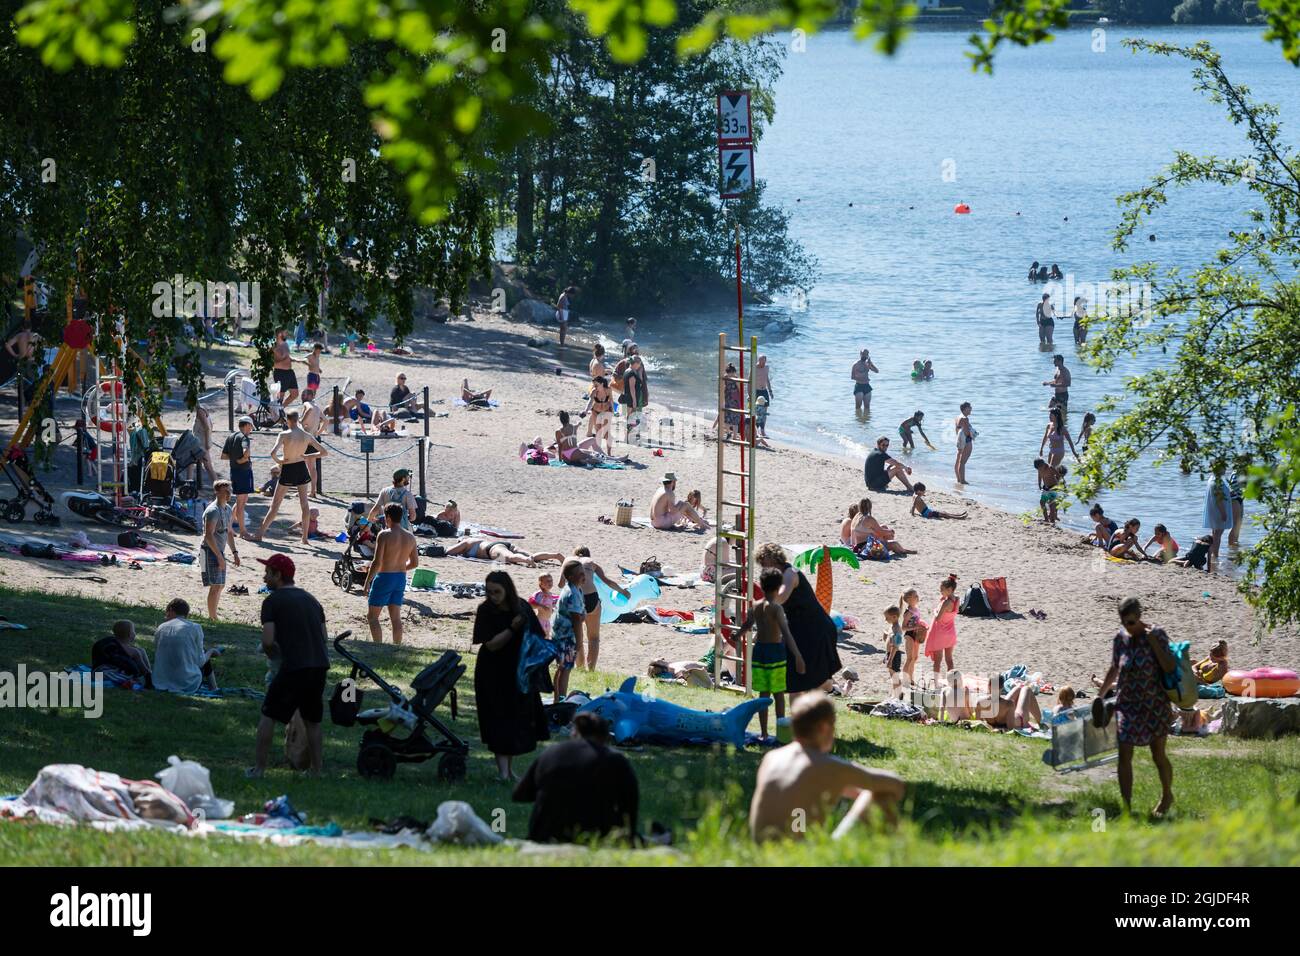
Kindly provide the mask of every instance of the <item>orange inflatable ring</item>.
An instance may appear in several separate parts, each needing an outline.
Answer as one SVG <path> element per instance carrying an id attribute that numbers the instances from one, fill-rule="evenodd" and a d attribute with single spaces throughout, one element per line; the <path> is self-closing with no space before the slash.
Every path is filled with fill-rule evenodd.
<path id="1" fill-rule="evenodd" d="M 964 203 L 960 203 L 954 207 L 954 213 L 959 214 L 969 214 L 971 210 L 970 206 Z"/>
<path id="2" fill-rule="evenodd" d="M 1300 693 L 1300 678 L 1295 671 L 1268 667 L 1261 667 L 1251 671 L 1229 671 L 1222 680 L 1224 688 L 1232 695 L 1256 698 L 1277 698 L 1294 696 Z"/>

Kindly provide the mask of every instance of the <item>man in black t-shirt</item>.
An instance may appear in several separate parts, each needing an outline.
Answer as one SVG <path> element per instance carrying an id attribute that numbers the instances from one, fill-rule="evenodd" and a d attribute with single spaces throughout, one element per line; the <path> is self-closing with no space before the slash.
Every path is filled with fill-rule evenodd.
<path id="1" fill-rule="evenodd" d="M 268 559 L 256 559 L 266 566 L 264 580 L 271 593 L 264 600 L 261 611 L 263 650 L 273 662 L 278 661 L 278 668 L 268 688 L 256 736 L 255 765 L 248 772 L 249 777 L 260 777 L 264 773 L 276 723 L 288 724 L 296 711 L 300 714 L 306 727 L 312 774 L 319 774 L 322 764 L 322 702 L 329 662 L 326 647 L 325 617 L 322 607 L 312 595 L 294 584 L 295 564 L 286 554 L 276 554 Z"/>
<path id="2" fill-rule="evenodd" d="M 573 842 L 581 836 L 605 836 L 616 830 L 629 837 L 636 832 L 639 803 L 639 788 L 635 773 L 626 757 L 608 746 L 609 726 L 607 721 L 593 714 L 578 714 L 573 719 L 574 736 L 571 740 L 547 747 L 516 786 L 512 797 L 515 802 L 534 802 L 527 838 L 536 842 Z"/>
<path id="3" fill-rule="evenodd" d="M 867 487 L 872 491 L 881 492 L 886 490 L 891 479 L 897 478 L 910 494 L 912 486 L 906 475 L 911 474 L 911 469 L 889 456 L 887 452 L 890 443 L 888 438 L 882 437 L 877 440 L 875 449 L 867 454 L 864 465 L 864 476 Z"/>

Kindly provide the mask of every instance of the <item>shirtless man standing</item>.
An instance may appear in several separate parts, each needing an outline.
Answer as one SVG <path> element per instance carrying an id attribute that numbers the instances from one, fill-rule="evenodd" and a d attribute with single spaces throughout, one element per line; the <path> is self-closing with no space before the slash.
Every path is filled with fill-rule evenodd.
<path id="1" fill-rule="evenodd" d="M 653 527 L 660 530 L 675 530 L 681 526 L 683 521 L 690 520 L 697 530 L 705 530 L 709 524 L 688 502 L 675 500 L 675 491 L 677 480 L 675 473 L 669 472 L 663 476 L 661 489 L 653 496 L 651 504 L 651 522 Z"/>
<path id="2" fill-rule="evenodd" d="M 387 608 L 393 632 L 393 644 L 402 644 L 402 628 L 401 611 L 408 572 L 418 567 L 418 545 L 414 535 L 403 528 L 404 510 L 400 504 L 391 503 L 384 508 L 385 528 L 378 534 L 374 556 L 370 563 L 364 590 L 368 592 L 368 623 L 373 643 L 382 643 L 382 629 L 379 617 L 382 608 Z"/>
<path id="3" fill-rule="evenodd" d="M 328 451 L 299 426 L 299 412 L 296 408 L 286 413 L 288 428 L 280 433 L 270 455 L 271 460 L 280 467 L 280 474 L 272 502 L 255 538 L 261 540 L 277 513 L 283 499 L 289 488 L 296 488 L 301 508 L 302 540 L 303 545 L 309 544 L 310 521 L 308 492 L 312 484 L 311 469 L 315 459 L 327 457 Z"/>
<path id="4" fill-rule="evenodd" d="M 870 401 L 872 388 L 869 382 L 869 373 L 873 371 L 879 373 L 879 370 L 870 359 L 868 349 L 862 349 L 859 361 L 854 364 L 851 371 L 851 377 L 854 383 L 855 411 L 864 412 L 868 410 Z"/>
<path id="5" fill-rule="evenodd" d="M 614 591 L 625 598 L 630 596 L 628 591 L 617 582 L 607 577 L 602 567 L 591 558 L 589 548 L 580 545 L 574 551 L 575 558 L 582 565 L 583 575 L 581 588 L 583 596 L 586 615 L 585 626 L 587 648 L 585 656 L 582 638 L 578 642 L 575 665 L 579 668 L 585 667 L 590 670 L 595 670 L 599 652 L 601 601 L 595 587 L 595 579 L 598 578 Z"/>
<path id="6" fill-rule="evenodd" d="M 756 842 L 784 838 L 803 839 L 808 828 L 822 822 L 842 796 L 855 801 L 833 834 L 837 840 L 862 820 L 873 803 L 879 806 L 887 822 L 894 824 L 897 819 L 897 806 L 904 794 L 905 784 L 897 775 L 884 771 L 866 769 L 830 754 L 835 741 L 835 711 L 830 699 L 820 691 L 801 694 L 792 707 L 791 725 L 795 741 L 768 753 L 760 762 L 749 817 L 751 833 Z"/>
<path id="7" fill-rule="evenodd" d="M 314 402 L 316 393 L 314 389 L 308 388 L 302 392 L 302 400 L 299 410 L 299 419 L 300 425 L 304 432 L 313 438 L 318 438 L 324 430 L 325 420 L 323 412 Z M 316 498 L 321 497 L 316 480 L 316 474 L 314 468 L 309 470 L 311 478 L 311 497 Z"/>
<path id="8" fill-rule="evenodd" d="M 27 383 L 28 378 L 34 378 L 34 366 L 37 348 L 41 337 L 25 325 L 6 341 L 4 346 L 7 353 L 17 360 L 17 386 L 23 403 L 29 400 L 30 392 Z"/>
<path id="9" fill-rule="evenodd" d="M 1053 379 L 1041 383 L 1045 386 L 1051 386 L 1054 390 L 1054 395 L 1049 405 L 1056 405 L 1061 407 L 1063 413 L 1067 412 L 1071 374 L 1065 365 L 1064 355 L 1057 354 L 1052 357 L 1055 368 Z"/>
<path id="10" fill-rule="evenodd" d="M 299 392 L 296 375 L 292 368 L 293 362 L 287 340 L 286 330 L 281 329 L 276 332 L 276 340 L 273 350 L 273 378 L 280 386 L 280 401 L 282 408 L 286 408 L 297 399 Z"/>

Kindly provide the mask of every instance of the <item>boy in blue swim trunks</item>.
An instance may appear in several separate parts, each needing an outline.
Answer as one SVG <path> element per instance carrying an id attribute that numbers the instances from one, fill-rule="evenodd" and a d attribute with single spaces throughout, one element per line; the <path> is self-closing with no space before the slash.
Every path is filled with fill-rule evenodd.
<path id="1" fill-rule="evenodd" d="M 910 512 L 914 516 L 918 515 L 923 518 L 951 519 L 956 520 L 967 518 L 967 511 L 959 514 L 938 511 L 929 507 L 925 500 L 926 488 L 925 484 L 918 482 L 913 484 L 914 497 Z"/>
<path id="2" fill-rule="evenodd" d="M 408 572 L 418 566 L 418 548 L 415 536 L 400 526 L 405 515 L 403 505 L 391 503 L 384 508 L 385 528 L 378 534 L 364 589 L 368 592 L 368 620 L 372 641 L 382 644 L 382 629 L 379 618 L 382 609 L 387 608 L 393 631 L 393 644 L 402 644 L 402 627 L 401 612 Z"/>
<path id="3" fill-rule="evenodd" d="M 754 604 L 750 614 L 738 633 L 738 638 L 753 628 L 756 634 L 752 657 L 752 688 L 761 697 L 774 697 L 777 720 L 784 718 L 786 688 L 787 660 L 792 657 L 797 673 L 805 673 L 805 662 L 793 638 L 783 608 L 774 600 L 782 585 L 783 572 L 775 568 L 768 568 L 761 573 L 759 583 L 765 597 Z M 768 728 L 766 708 L 759 713 L 761 735 L 766 737 Z"/>

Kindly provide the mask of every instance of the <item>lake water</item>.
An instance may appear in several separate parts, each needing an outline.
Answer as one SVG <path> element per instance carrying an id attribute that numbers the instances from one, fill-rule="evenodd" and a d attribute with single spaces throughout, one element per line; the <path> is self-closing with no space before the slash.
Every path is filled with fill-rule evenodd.
<path id="1" fill-rule="evenodd" d="M 910 463 L 933 486 L 952 487 L 953 419 L 962 401 L 971 401 L 979 439 L 967 469 L 966 494 L 1019 513 L 1038 508 L 1033 467 L 1045 423 L 1052 352 L 1039 349 L 1033 312 L 1043 288 L 1024 279 L 1030 261 L 1056 262 L 1077 283 L 1105 281 L 1115 267 L 1143 258 L 1189 267 L 1206 260 L 1244 219 L 1246 189 L 1200 189 L 1177 195 L 1126 256 L 1110 249 L 1120 193 L 1143 186 L 1181 148 L 1197 153 L 1243 154 L 1245 139 L 1193 86 L 1184 61 L 1132 54 L 1119 41 L 1132 34 L 1186 44 L 1208 38 L 1222 54 L 1230 77 L 1281 108 L 1285 133 L 1300 142 L 1300 76 L 1254 28 L 1121 28 L 1107 27 L 1105 53 L 1094 52 L 1091 28 L 1066 31 L 1051 44 L 999 52 L 994 77 L 971 74 L 963 56 L 967 30 L 919 32 L 891 61 L 838 30 L 809 38 L 806 52 L 789 54 L 776 93 L 776 119 L 756 149 L 756 166 L 772 201 L 792 211 L 791 233 L 819 260 L 819 277 L 802 310 L 792 301 L 747 311 L 747 335 L 754 332 L 775 373 L 769 435 L 860 459 L 877 436 L 890 435 L 898 452 L 897 424 L 922 409 L 937 453 L 920 446 Z M 735 333 L 735 312 L 641 317 L 638 341 L 651 357 L 656 397 L 703 409 L 716 407 L 717 332 Z M 1205 483 L 1148 462 L 1135 467 L 1127 487 L 1102 497 L 1110 516 L 1142 518 L 1144 535 L 1161 520 L 1185 547 L 1200 530 Z M 1099 377 L 1076 359 L 1069 318 L 1057 321 L 1055 342 L 1074 374 L 1068 425 L 1076 435 L 1083 414 L 1137 366 Z M 848 370 L 865 346 L 879 368 L 868 417 L 855 415 Z M 917 385 L 909 375 L 914 358 L 934 361 L 935 380 Z M 763 326 L 788 317 L 797 323 L 793 333 L 768 335 Z M 1066 523 L 1079 525 L 1087 510 L 1075 504 Z M 623 327 L 609 322 L 602 331 L 621 340 Z M 953 215 L 957 202 L 969 203 L 972 215 Z M 846 505 L 860 490 L 844 489 Z"/>

